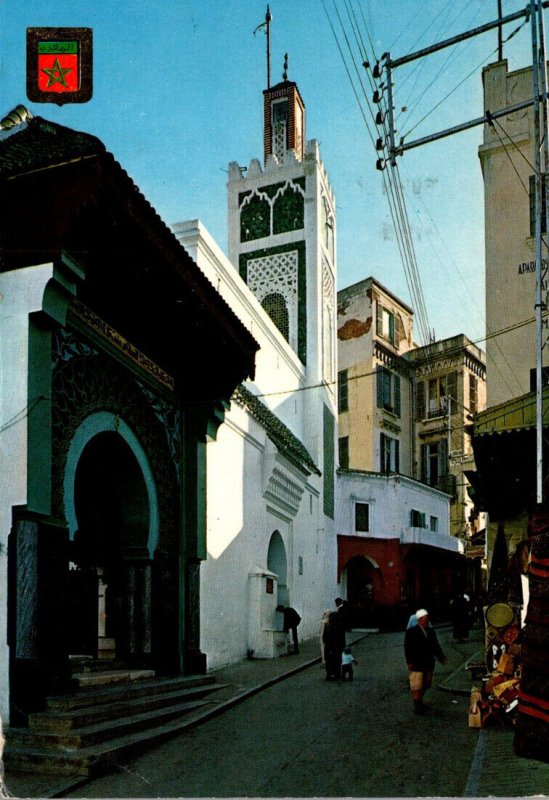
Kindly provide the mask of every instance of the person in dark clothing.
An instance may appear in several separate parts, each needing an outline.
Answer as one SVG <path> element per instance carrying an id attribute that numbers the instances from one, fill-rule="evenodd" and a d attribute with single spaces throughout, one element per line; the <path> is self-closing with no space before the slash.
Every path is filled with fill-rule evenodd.
<path id="1" fill-rule="evenodd" d="M 282 605 L 278 605 L 276 609 L 279 612 L 283 614 L 283 630 L 287 633 L 291 631 L 294 649 L 294 654 L 299 654 L 299 646 L 297 628 L 301 621 L 301 617 L 296 610 L 291 607 L 285 607 Z"/>
<path id="2" fill-rule="evenodd" d="M 471 610 L 471 606 L 468 595 L 461 593 L 451 602 L 451 612 L 453 627 L 453 636 L 455 640 L 462 642 L 468 640 L 472 617 Z"/>
<path id="3" fill-rule="evenodd" d="M 345 629 L 340 616 L 338 612 L 332 612 L 329 617 L 323 632 L 323 639 L 325 647 L 326 675 L 326 680 L 339 680 L 341 677 L 342 655 L 346 645 L 345 636 Z"/>
<path id="4" fill-rule="evenodd" d="M 410 688 L 414 704 L 414 714 L 424 714 L 427 708 L 423 702 L 423 696 L 431 685 L 435 664 L 435 658 L 443 665 L 447 664 L 447 659 L 438 641 L 434 628 L 429 626 L 429 615 L 425 609 L 419 609 L 416 613 L 417 625 L 406 629 L 404 644 L 406 662 L 408 667 Z"/>
<path id="5" fill-rule="evenodd" d="M 351 624 L 350 615 L 351 611 L 349 603 L 347 600 L 343 600 L 341 597 L 337 597 L 334 602 L 336 606 L 336 611 L 344 627 L 345 631 L 351 630 Z"/>

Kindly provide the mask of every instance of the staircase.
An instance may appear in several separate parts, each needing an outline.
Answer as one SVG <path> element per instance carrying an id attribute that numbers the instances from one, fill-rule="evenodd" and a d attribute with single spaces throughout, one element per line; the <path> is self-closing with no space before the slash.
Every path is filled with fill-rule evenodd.
<path id="1" fill-rule="evenodd" d="M 51 774 L 89 776 L 104 772 L 151 746 L 179 733 L 188 726 L 194 715 L 215 703 L 214 694 L 225 687 L 212 676 L 189 676 L 170 678 L 156 678 L 153 671 L 124 669 L 104 662 L 99 670 L 84 664 L 84 671 L 72 674 L 78 686 L 76 693 L 49 697 L 45 712 L 29 714 L 27 728 L 8 728 L 4 731 L 6 742 L 3 756 L 4 766 L 11 771 L 44 772 Z"/>

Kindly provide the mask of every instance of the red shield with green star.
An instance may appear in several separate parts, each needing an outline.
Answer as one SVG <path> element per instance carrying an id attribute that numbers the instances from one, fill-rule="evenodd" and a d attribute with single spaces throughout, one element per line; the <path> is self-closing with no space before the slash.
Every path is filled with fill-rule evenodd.
<path id="1" fill-rule="evenodd" d="M 33 102 L 53 102 L 59 104 L 70 102 L 85 102 L 91 98 L 92 90 L 92 30 L 83 28 L 28 28 L 27 33 L 27 95 Z"/>
<path id="2" fill-rule="evenodd" d="M 38 42 L 38 86 L 41 91 L 60 92 L 76 92 L 79 87 L 79 63 L 78 42 L 74 40 L 61 42 Z"/>

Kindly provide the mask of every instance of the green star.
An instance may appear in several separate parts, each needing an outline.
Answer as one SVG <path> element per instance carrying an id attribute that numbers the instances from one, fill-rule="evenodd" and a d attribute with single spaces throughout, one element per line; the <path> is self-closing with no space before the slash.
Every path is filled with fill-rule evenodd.
<path id="1" fill-rule="evenodd" d="M 48 75 L 48 79 L 47 88 L 54 84 L 58 83 L 65 87 L 67 87 L 65 76 L 68 72 L 72 71 L 73 68 L 62 68 L 58 58 L 56 58 L 52 69 L 42 68 L 42 71 Z"/>

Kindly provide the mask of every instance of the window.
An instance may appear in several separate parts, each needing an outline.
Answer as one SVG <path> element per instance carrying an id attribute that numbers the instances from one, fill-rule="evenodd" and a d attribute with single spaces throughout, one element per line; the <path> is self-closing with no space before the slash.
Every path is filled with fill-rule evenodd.
<path id="1" fill-rule="evenodd" d="M 289 340 L 289 314 L 285 299 L 281 293 L 270 293 L 262 300 L 262 306 L 273 322 L 288 342 Z"/>
<path id="2" fill-rule="evenodd" d="M 369 532 L 369 506 L 367 503 L 357 502 L 355 505 L 355 532 Z"/>
<path id="3" fill-rule="evenodd" d="M 272 108 L 272 152 L 282 164 L 287 147 L 287 131 L 288 103 L 286 99 L 282 99 L 273 103 Z"/>
<path id="4" fill-rule="evenodd" d="M 469 412 L 474 415 L 478 409 L 478 384 L 477 379 L 474 375 L 470 374 L 469 377 Z"/>
<path id="5" fill-rule="evenodd" d="M 376 370 L 377 392 L 377 406 L 391 412 L 400 417 L 401 411 L 401 401 L 400 376 L 383 367 L 378 366 Z"/>
<path id="6" fill-rule="evenodd" d="M 536 391 L 537 375 L 537 370 L 538 369 L 534 368 L 530 370 L 530 392 Z M 542 386 L 546 386 L 549 385 L 549 367 L 542 367 Z"/>
<path id="7" fill-rule="evenodd" d="M 324 404 L 323 409 L 323 510 L 325 515 L 332 519 L 334 518 L 335 486 L 335 420 L 328 407 Z"/>
<path id="8" fill-rule="evenodd" d="M 423 444 L 421 449 L 422 453 L 422 481 L 427 484 L 434 487 L 440 487 L 441 481 L 448 472 L 448 442 L 446 437 L 437 441 Z"/>
<path id="9" fill-rule="evenodd" d="M 530 184 L 530 235 L 535 236 L 535 183 L 534 174 L 529 178 Z M 546 173 L 542 177 L 542 198 L 541 221 L 541 232 L 546 234 Z"/>
<path id="10" fill-rule="evenodd" d="M 430 516 L 430 529 L 433 533 L 438 531 L 438 518 L 435 516 Z"/>
<path id="11" fill-rule="evenodd" d="M 376 327 L 377 335 L 387 340 L 394 345 L 395 343 L 395 317 L 393 313 L 387 309 L 377 300 L 376 311 Z"/>
<path id="12" fill-rule="evenodd" d="M 340 437 L 338 440 L 339 467 L 343 469 L 349 469 L 349 437 L 347 436 L 345 437 Z"/>
<path id="13" fill-rule="evenodd" d="M 321 208 L 322 218 L 322 223 L 324 227 L 325 235 L 324 243 L 326 249 L 332 260 L 334 255 L 334 219 L 327 200 L 324 196 Z"/>
<path id="14" fill-rule="evenodd" d="M 411 527 L 422 528 L 426 528 L 425 513 L 414 509 L 411 509 L 411 517 L 410 521 Z"/>
<path id="15" fill-rule="evenodd" d="M 445 375 L 434 377 L 424 381 L 419 381 L 416 386 L 416 414 L 418 421 L 426 417 L 431 418 L 448 415 L 448 407 L 451 414 L 457 413 L 457 372 L 454 371 Z"/>
<path id="16" fill-rule="evenodd" d="M 399 441 L 381 433 L 380 436 L 380 471 L 383 473 L 399 473 Z"/>
<path id="17" fill-rule="evenodd" d="M 340 370 L 338 374 L 338 409 L 340 413 L 348 410 L 348 370 Z"/>

